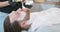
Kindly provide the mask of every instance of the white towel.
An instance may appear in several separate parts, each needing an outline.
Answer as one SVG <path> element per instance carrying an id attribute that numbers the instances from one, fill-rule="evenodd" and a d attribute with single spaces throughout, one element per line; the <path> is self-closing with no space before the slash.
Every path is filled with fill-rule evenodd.
<path id="1" fill-rule="evenodd" d="M 19 18 L 16 20 L 19 21 L 23 20 L 26 15 L 26 12 L 22 11 Z"/>
<path id="2" fill-rule="evenodd" d="M 34 32 L 36 28 L 37 30 L 38 27 L 47 26 L 53 26 L 51 25 L 60 23 L 60 8 L 51 8 L 49 9 L 44 11 L 32 13 L 30 14 L 30 18 L 29 22 L 30 20 L 32 24 L 30 29 L 33 30 L 30 32 Z"/>

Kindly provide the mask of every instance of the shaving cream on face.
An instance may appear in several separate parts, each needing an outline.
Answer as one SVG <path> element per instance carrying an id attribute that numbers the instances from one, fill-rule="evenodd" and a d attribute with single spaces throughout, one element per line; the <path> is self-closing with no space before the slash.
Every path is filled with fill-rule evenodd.
<path id="1" fill-rule="evenodd" d="M 20 11 L 20 17 L 16 20 L 19 21 L 20 21 L 24 19 L 26 15 L 26 12 L 22 11 L 21 13 Z"/>
<path id="2" fill-rule="evenodd" d="M 27 20 L 26 23 L 28 25 L 32 24 L 32 20 L 31 22 L 29 18 L 28 22 Z"/>

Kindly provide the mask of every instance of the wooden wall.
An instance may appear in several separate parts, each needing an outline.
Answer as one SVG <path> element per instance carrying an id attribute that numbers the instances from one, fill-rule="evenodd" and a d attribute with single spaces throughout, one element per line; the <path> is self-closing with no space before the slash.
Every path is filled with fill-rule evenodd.
<path id="1" fill-rule="evenodd" d="M 47 0 L 34 0 L 35 3 L 39 3 L 44 2 Z"/>
<path id="2" fill-rule="evenodd" d="M 55 4 L 60 5 L 60 1 L 58 0 L 53 1 L 55 0 L 34 0 L 35 3 L 42 3 L 51 4 Z"/>

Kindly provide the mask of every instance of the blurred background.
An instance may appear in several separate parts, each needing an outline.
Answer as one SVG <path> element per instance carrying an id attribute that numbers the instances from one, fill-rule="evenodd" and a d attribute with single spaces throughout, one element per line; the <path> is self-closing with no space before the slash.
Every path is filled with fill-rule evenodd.
<path id="1" fill-rule="evenodd" d="M 34 0 L 34 3 L 32 9 L 31 7 L 31 12 L 36 12 L 44 10 L 51 8 L 57 7 L 60 8 L 60 0 Z"/>

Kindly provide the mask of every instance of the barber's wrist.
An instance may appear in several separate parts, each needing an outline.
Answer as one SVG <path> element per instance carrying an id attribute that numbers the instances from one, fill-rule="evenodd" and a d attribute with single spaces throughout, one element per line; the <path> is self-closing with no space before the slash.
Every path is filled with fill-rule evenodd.
<path id="1" fill-rule="evenodd" d="M 9 2 L 10 1 L 5 1 L 7 5 L 10 5 Z"/>

